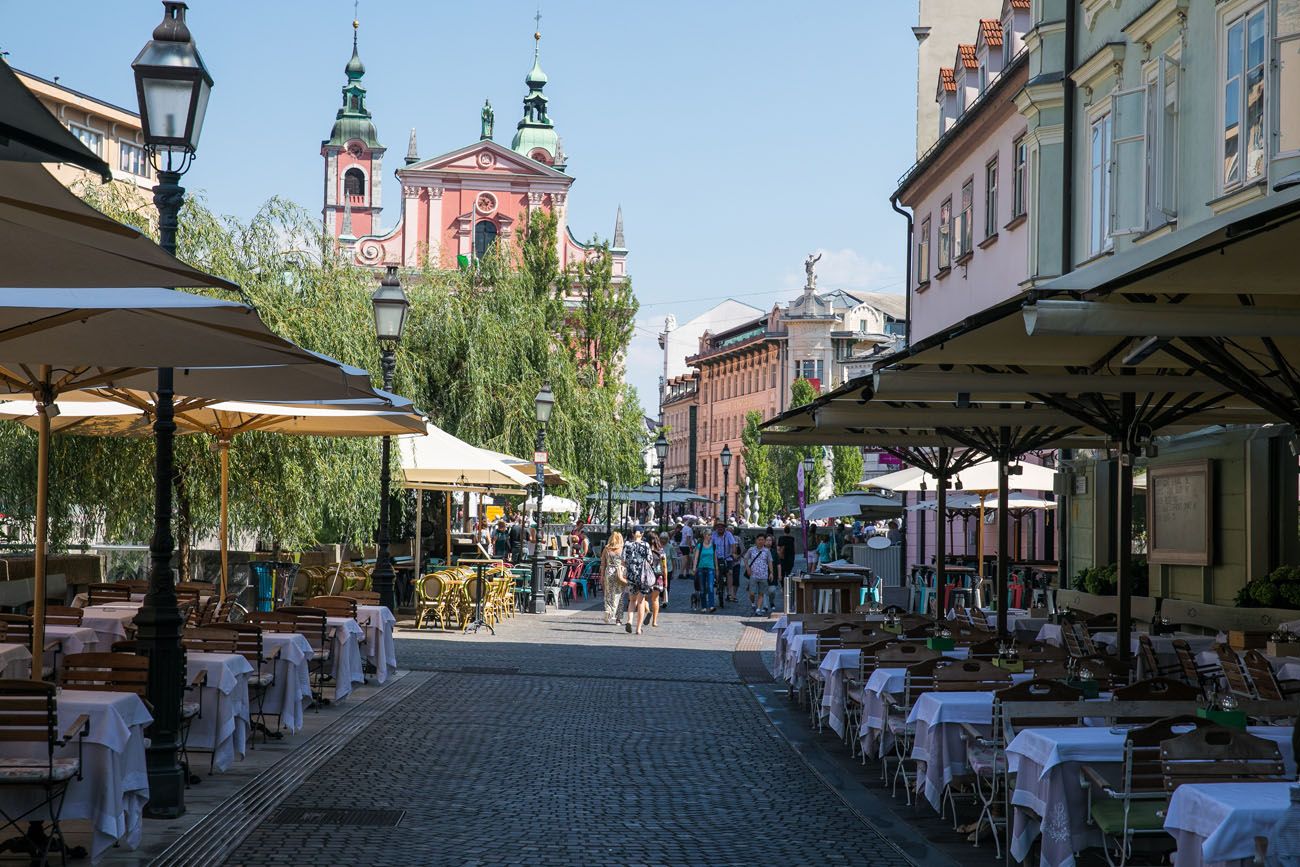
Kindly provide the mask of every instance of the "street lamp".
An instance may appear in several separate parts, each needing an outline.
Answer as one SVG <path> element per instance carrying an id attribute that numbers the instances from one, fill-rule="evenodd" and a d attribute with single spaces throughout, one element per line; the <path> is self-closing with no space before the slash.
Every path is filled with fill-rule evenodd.
<path id="1" fill-rule="evenodd" d="M 667 454 L 669 449 L 669 444 L 662 429 L 654 443 L 659 465 L 659 510 L 658 515 L 659 531 L 663 532 L 666 526 L 663 518 L 664 506 L 664 480 Z"/>
<path id="2" fill-rule="evenodd" d="M 723 470 L 723 484 L 721 501 L 722 505 L 722 510 L 721 519 L 726 523 L 728 516 L 728 499 L 729 469 L 732 459 L 732 455 L 728 445 L 724 444 L 720 456 L 720 460 Z"/>
<path id="3" fill-rule="evenodd" d="M 532 566 L 532 609 L 534 614 L 545 614 L 546 604 L 540 565 L 540 555 L 542 539 L 542 510 L 544 494 L 544 468 L 547 458 L 545 447 L 545 436 L 546 428 L 554 408 L 555 400 L 549 382 L 544 382 L 535 399 L 535 410 L 538 427 L 534 457 L 537 489 L 536 529 L 534 535 L 534 546 Z"/>
<path id="4" fill-rule="evenodd" d="M 172 566 L 174 543 L 171 526 L 174 443 L 174 380 L 172 368 L 159 368 L 155 408 L 155 508 L 149 584 L 142 606 L 136 617 L 138 652 L 149 660 L 146 695 L 154 711 L 146 757 L 150 796 L 144 815 L 154 818 L 174 818 L 184 814 L 185 776 L 178 759 L 182 696 L 186 664 L 180 638 L 183 621 L 178 609 Z M 185 23 L 186 3 L 164 1 L 164 18 L 132 64 L 145 144 L 159 180 L 152 193 L 159 216 L 160 247 L 175 254 L 178 217 L 185 193 L 178 182 L 193 160 L 213 82 L 201 59 Z"/>
<path id="5" fill-rule="evenodd" d="M 410 302 L 401 286 L 396 266 L 390 265 L 372 297 L 372 303 L 376 336 L 381 348 L 381 367 L 384 391 L 392 391 L 396 362 L 396 348 L 401 339 L 409 310 Z M 372 589 L 380 594 L 380 603 L 396 613 L 398 606 L 395 593 L 395 577 L 390 550 L 390 510 L 391 438 L 387 435 L 382 437 L 381 477 L 381 497 L 377 543 L 376 563 L 372 575 Z"/>
<path id="6" fill-rule="evenodd" d="M 808 545 L 808 524 L 805 514 L 805 506 L 807 498 L 807 485 L 815 464 L 813 457 L 807 456 L 802 459 L 803 478 L 804 482 L 800 492 L 799 502 L 800 506 L 800 518 L 802 530 L 805 563 L 810 563 Z"/>

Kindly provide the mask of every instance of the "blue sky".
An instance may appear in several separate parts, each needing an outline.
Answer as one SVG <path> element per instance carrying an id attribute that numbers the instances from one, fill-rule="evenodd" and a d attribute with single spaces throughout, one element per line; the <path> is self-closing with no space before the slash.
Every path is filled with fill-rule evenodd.
<path id="1" fill-rule="evenodd" d="M 764 308 L 792 296 L 802 282 L 802 259 L 811 250 L 824 250 L 818 286 L 902 291 L 904 220 L 889 209 L 888 195 L 913 158 L 915 68 L 914 3 L 901 0 L 820 0 L 803 4 L 751 0 L 548 0 L 542 4 L 542 59 L 550 105 L 576 180 L 570 199 L 570 224 L 578 238 L 612 234 L 616 207 L 623 205 L 631 275 L 642 308 L 627 374 L 652 412 L 660 362 L 654 336 L 669 312 L 684 322 L 723 298 L 733 297 Z M 196 164 L 185 180 L 220 212 L 247 217 L 270 195 L 283 196 L 317 210 L 324 174 L 318 146 L 331 127 L 351 43 L 352 0 L 190 0 L 189 24 L 216 82 Z M 508 142 L 521 111 L 524 76 L 531 64 L 534 1 L 511 0 L 471 3 L 362 0 L 360 42 L 372 110 L 391 170 L 401 165 L 410 128 L 416 127 L 423 158 L 451 150 L 477 139 L 480 105 L 488 97 L 497 111 L 497 139 Z M 130 63 L 162 15 L 155 0 L 75 3 L 75 10 L 10 0 L 3 10 L 3 49 L 12 65 L 119 104 L 135 105 Z M 400 200 L 392 183 L 386 186 L 384 228 L 394 223 Z"/>

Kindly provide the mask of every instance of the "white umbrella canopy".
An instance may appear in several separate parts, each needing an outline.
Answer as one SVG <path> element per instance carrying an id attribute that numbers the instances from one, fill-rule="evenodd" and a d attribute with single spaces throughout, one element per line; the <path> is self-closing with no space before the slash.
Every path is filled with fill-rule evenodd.
<path id="1" fill-rule="evenodd" d="M 865 485 L 899 491 L 937 490 L 938 479 L 917 468 L 906 468 L 898 471 L 871 479 Z M 962 489 L 968 491 L 995 491 L 998 487 L 998 463 L 994 461 L 984 461 L 955 474 L 949 481 L 954 487 L 959 479 L 962 484 Z M 1054 489 L 1056 470 L 1036 464 L 1020 463 L 1021 473 L 1009 477 L 1010 487 L 1019 490 L 1034 490 L 1049 491 Z"/>
<path id="2" fill-rule="evenodd" d="M 988 509 L 996 509 L 996 504 L 976 493 L 949 493 L 946 504 L 949 511 L 977 511 L 983 498 Z M 1012 510 L 1051 509 L 1057 506 L 1056 502 L 1034 497 L 1020 493 L 1011 493 L 1008 498 L 1008 508 Z M 937 509 L 937 500 L 929 500 L 906 507 L 910 511 L 933 511 Z"/>
<path id="3" fill-rule="evenodd" d="M 23 83 L 7 64 L 0 64 L 0 106 L 4 106 L 0 118 L 0 161 L 16 161 L 37 163 L 52 162 L 69 162 L 99 175 L 107 182 L 112 176 L 109 166 L 76 138 L 39 100 Z"/>
<path id="4" fill-rule="evenodd" d="M 808 505 L 804 513 L 806 519 L 812 521 L 821 520 L 829 518 L 854 517 L 864 514 L 864 508 L 867 516 L 878 517 L 893 515 L 900 515 L 902 511 L 901 503 L 893 499 L 864 492 L 857 492 L 842 495 Z"/>
<path id="5" fill-rule="evenodd" d="M 428 422 L 425 435 L 400 437 L 397 442 L 399 459 L 405 487 L 445 490 L 504 490 L 518 492 L 535 483 L 532 479 L 483 450 L 464 442 Z"/>
<path id="6" fill-rule="evenodd" d="M 574 500 L 556 495 L 548 494 L 543 496 L 541 512 L 546 513 L 575 513 L 578 509 L 578 505 Z M 526 510 L 536 510 L 536 498 L 527 498 L 524 506 Z"/>

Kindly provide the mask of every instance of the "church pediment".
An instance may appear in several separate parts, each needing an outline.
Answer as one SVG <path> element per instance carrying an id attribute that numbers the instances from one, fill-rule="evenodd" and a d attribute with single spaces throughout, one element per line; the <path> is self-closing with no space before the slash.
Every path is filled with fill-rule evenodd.
<path id="1" fill-rule="evenodd" d="M 519 154 L 508 148 L 489 140 L 483 140 L 442 155 L 417 162 L 398 170 L 398 174 L 447 172 L 462 173 L 491 173 L 572 182 L 570 176 Z"/>

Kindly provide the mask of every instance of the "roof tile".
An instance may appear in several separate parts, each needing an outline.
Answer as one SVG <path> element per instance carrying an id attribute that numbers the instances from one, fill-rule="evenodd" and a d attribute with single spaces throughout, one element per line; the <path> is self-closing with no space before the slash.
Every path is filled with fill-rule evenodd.
<path id="1" fill-rule="evenodd" d="M 941 67 L 939 71 L 940 86 L 946 91 L 951 92 L 956 92 L 956 84 L 954 70 L 949 67 Z"/>
<path id="2" fill-rule="evenodd" d="M 963 66 L 968 69 L 978 69 L 978 61 L 974 45 L 962 44 L 958 44 L 958 56 Z"/>
<path id="3" fill-rule="evenodd" d="M 1031 5 L 1031 0 L 1010 0 L 1010 6 L 1014 9 L 1030 10 Z"/>
<path id="4" fill-rule="evenodd" d="M 1000 22 L 992 19 L 980 19 L 980 34 L 988 45 L 992 47 L 1001 47 L 1003 40 L 1003 36 Z"/>

